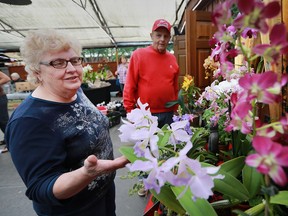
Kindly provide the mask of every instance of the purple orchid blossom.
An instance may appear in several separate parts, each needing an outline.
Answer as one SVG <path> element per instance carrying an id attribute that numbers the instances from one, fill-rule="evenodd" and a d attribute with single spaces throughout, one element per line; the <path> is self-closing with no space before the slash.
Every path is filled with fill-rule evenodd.
<path id="1" fill-rule="evenodd" d="M 193 122 L 193 120 L 195 117 L 195 115 L 193 114 L 185 114 L 181 116 L 178 116 L 174 115 L 173 118 L 173 122 L 176 122 L 186 120 L 188 121 L 185 127 L 184 126 L 185 131 L 189 134 L 187 135 L 193 135 L 193 133 L 191 129 L 190 122 Z"/>
<path id="2" fill-rule="evenodd" d="M 146 189 L 153 189 L 158 193 L 160 193 L 161 188 L 166 182 L 176 186 L 187 186 L 183 193 L 184 193 L 189 187 L 193 195 L 192 199 L 201 198 L 209 199 L 207 198 L 213 194 L 212 189 L 214 185 L 213 179 L 218 178 L 224 178 L 220 175 L 215 175 L 218 171 L 220 167 L 210 167 L 202 168 L 199 161 L 191 159 L 187 156 L 188 151 L 192 148 L 191 137 L 185 130 L 185 128 L 191 117 L 187 116 L 184 118 L 190 118 L 187 120 L 181 120 L 173 123 L 162 129 L 157 128 L 157 119 L 154 119 L 148 108 L 148 104 L 142 104 L 139 98 L 138 100 L 138 108 L 132 111 L 127 117 L 128 121 L 122 120 L 123 124 L 119 129 L 121 133 L 120 137 L 121 141 L 132 141 L 135 143 L 134 148 L 134 153 L 139 157 L 144 157 L 146 160 L 136 160 L 134 163 L 126 165 L 131 172 L 136 171 L 141 171 L 149 173 L 147 177 L 142 180 Z M 170 156 L 167 160 L 159 159 L 159 149 L 164 146 L 158 146 L 159 135 L 163 136 L 165 134 L 169 134 L 167 145 L 174 145 L 175 156 Z M 176 150 L 176 144 L 180 144 L 184 147 L 180 151 L 178 146 Z"/>

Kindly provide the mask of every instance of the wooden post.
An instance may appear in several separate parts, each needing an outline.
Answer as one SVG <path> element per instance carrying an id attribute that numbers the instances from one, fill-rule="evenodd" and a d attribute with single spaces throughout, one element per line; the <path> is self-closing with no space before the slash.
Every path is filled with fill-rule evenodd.
<path id="1" fill-rule="evenodd" d="M 282 16 L 282 20 L 286 27 L 286 32 L 288 29 L 288 1 L 286 0 L 282 0 L 281 3 L 282 8 L 281 12 Z M 284 105 L 288 106 L 288 85 L 286 85 L 286 86 L 283 97 L 283 102 L 285 99 L 286 103 L 283 103 L 282 111 L 283 113 L 285 112 L 285 108 Z M 286 54 L 283 58 L 284 72 L 288 67 L 288 55 Z M 286 73 L 288 73 L 287 70 Z"/>

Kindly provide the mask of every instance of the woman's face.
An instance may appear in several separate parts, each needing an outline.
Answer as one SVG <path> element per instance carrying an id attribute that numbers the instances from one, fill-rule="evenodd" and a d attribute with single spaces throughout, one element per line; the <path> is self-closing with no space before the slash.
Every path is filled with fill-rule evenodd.
<path id="1" fill-rule="evenodd" d="M 121 63 L 125 64 L 127 61 L 125 57 L 121 57 Z"/>
<path id="2" fill-rule="evenodd" d="M 82 65 L 73 65 L 70 61 L 65 68 L 55 68 L 51 65 L 45 65 L 55 60 L 60 59 L 70 60 L 76 57 L 80 57 L 71 49 L 65 51 L 61 51 L 57 53 L 49 53 L 45 54 L 41 60 L 41 62 L 45 64 L 40 63 L 40 69 L 41 73 L 37 74 L 42 86 L 53 94 L 60 95 L 66 94 L 70 95 L 69 93 L 75 94 L 75 93 L 81 85 L 82 81 L 82 76 L 83 70 Z"/>
<path id="3" fill-rule="evenodd" d="M 159 52 L 160 53 L 165 53 L 169 42 L 171 37 L 170 34 L 170 32 L 165 28 L 161 27 L 157 29 L 150 34 L 152 40 L 152 44 L 153 48 Z"/>

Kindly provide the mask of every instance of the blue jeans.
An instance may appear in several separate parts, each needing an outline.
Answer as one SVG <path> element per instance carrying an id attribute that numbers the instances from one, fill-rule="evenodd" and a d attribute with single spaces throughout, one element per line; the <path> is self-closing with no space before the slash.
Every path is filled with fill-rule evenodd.
<path id="1" fill-rule="evenodd" d="M 173 123 L 173 116 L 174 112 L 172 111 L 170 112 L 156 113 L 152 113 L 152 115 L 158 117 L 158 127 L 161 128 L 166 124 L 167 124 L 171 125 L 169 124 Z"/>
<path id="2" fill-rule="evenodd" d="M 120 83 L 120 87 L 122 94 L 124 90 L 124 84 Z"/>
<path id="3" fill-rule="evenodd" d="M 5 133 L 6 126 L 8 122 L 9 118 L 8 107 L 8 100 L 6 95 L 2 95 L 1 97 L 0 95 L 0 128 L 3 133 Z"/>

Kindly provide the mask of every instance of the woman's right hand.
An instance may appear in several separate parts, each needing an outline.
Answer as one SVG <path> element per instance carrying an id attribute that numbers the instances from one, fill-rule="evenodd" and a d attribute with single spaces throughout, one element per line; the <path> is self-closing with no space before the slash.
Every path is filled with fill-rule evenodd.
<path id="1" fill-rule="evenodd" d="M 86 158 L 84 162 L 84 166 L 76 170 L 70 172 L 64 173 L 57 179 L 53 187 L 53 192 L 56 198 L 61 199 L 66 199 L 71 197 L 78 193 L 90 183 L 97 176 L 114 171 L 125 166 L 129 161 L 123 156 L 117 158 L 113 160 L 102 160 L 98 159 L 95 155 L 91 155 Z"/>
<path id="2" fill-rule="evenodd" d="M 95 155 L 91 155 L 87 157 L 84 162 L 84 172 L 89 176 L 94 177 L 117 170 L 117 169 L 122 168 L 129 162 L 126 157 L 122 156 L 117 158 L 113 160 L 99 160 Z"/>

